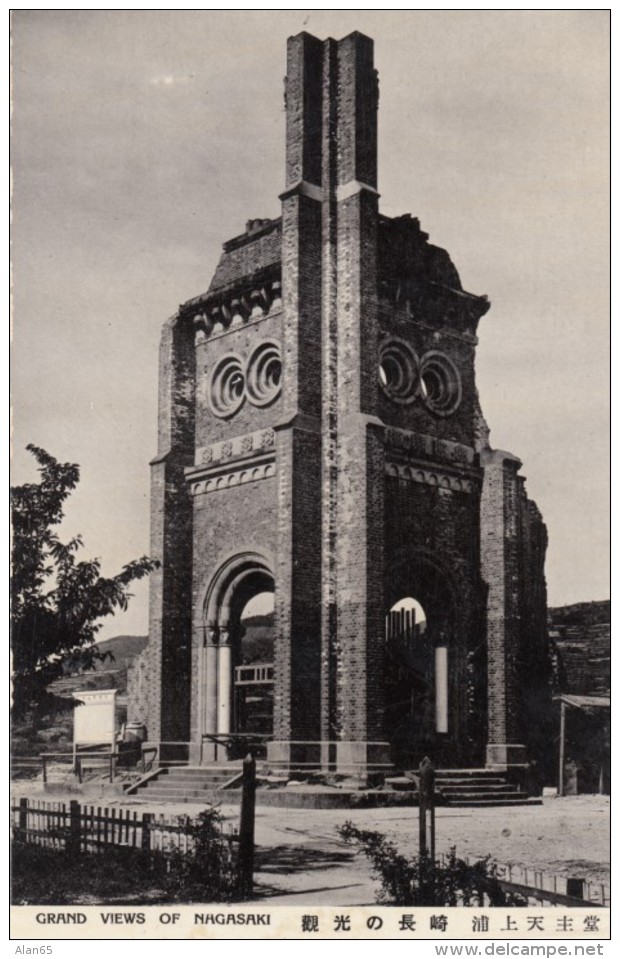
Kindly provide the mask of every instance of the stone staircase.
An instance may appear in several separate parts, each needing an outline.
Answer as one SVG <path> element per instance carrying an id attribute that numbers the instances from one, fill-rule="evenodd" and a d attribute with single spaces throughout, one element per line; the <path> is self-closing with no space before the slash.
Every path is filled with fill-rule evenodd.
<path id="1" fill-rule="evenodd" d="M 180 803 L 185 802 L 197 803 L 213 801 L 215 794 L 221 793 L 225 788 L 240 789 L 240 779 L 242 771 L 242 762 L 229 762 L 196 767 L 186 766 L 163 766 L 153 776 L 138 783 L 128 789 L 127 793 L 145 801 Z"/>
<path id="2" fill-rule="evenodd" d="M 484 769 L 444 769 L 436 770 L 435 789 L 440 793 L 445 805 L 453 807 L 481 807 L 526 805 L 539 805 L 542 800 L 529 797 L 527 792 L 515 784 L 509 783 L 503 774 L 482 768 Z"/>
<path id="3" fill-rule="evenodd" d="M 242 762 L 225 762 L 196 767 L 188 766 L 164 766 L 128 789 L 126 793 L 144 801 L 179 803 L 209 803 L 225 801 L 227 791 L 231 802 L 239 802 L 242 767 Z M 484 807 L 540 804 L 541 800 L 529 797 L 526 791 L 511 783 L 500 773 L 485 769 L 438 769 L 436 773 L 436 790 L 440 803 L 452 807 Z M 412 778 L 416 773 L 409 773 L 404 776 L 386 780 L 386 786 L 397 792 L 406 791 L 414 793 L 416 788 Z M 287 791 L 268 794 L 274 805 L 278 804 L 277 797 L 284 798 Z M 259 762 L 258 775 L 266 771 L 265 765 Z"/>

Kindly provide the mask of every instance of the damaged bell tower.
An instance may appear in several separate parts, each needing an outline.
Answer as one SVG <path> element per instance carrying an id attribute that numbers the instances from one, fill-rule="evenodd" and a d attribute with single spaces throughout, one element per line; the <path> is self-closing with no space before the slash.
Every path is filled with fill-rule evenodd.
<path id="1" fill-rule="evenodd" d="M 190 763 L 217 759 L 225 742 L 256 734 L 272 767 L 322 769 L 360 777 L 398 765 L 416 765 L 427 753 L 444 766 L 479 765 L 501 768 L 526 764 L 545 676 L 546 648 L 544 559 L 547 534 L 535 504 L 527 499 L 517 457 L 491 448 L 475 385 L 477 326 L 490 307 L 486 297 L 466 293 L 447 252 L 431 245 L 415 217 L 390 218 L 379 213 L 377 154 L 378 83 L 371 40 L 358 33 L 325 42 L 304 33 L 289 39 L 286 85 L 286 178 L 280 218 L 249 221 L 245 232 L 227 242 L 207 292 L 186 302 L 164 328 L 160 353 L 159 451 L 152 465 L 152 554 L 162 566 L 151 578 L 150 638 L 143 664 L 149 700 L 129 718 L 146 721 L 151 741 L 187 743 Z M 273 635 L 250 649 L 241 618 L 249 601 L 273 592 Z"/>

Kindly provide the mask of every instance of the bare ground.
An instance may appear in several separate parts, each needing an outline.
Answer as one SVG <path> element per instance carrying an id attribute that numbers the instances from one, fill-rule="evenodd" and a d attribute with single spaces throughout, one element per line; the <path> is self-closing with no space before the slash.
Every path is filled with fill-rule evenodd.
<path id="1" fill-rule="evenodd" d="M 300 903 L 365 905 L 375 903 L 377 886 L 365 857 L 340 840 L 337 830 L 347 819 L 360 828 L 379 831 L 387 835 L 404 854 L 413 855 L 417 849 L 418 812 L 416 807 L 339 810 L 290 809 L 258 806 L 256 820 L 256 876 L 255 901 L 267 901 L 275 905 Z M 539 806 L 494 807 L 483 810 L 445 807 L 436 810 L 437 852 L 446 852 L 453 846 L 459 856 L 490 856 L 499 863 L 541 871 L 549 875 L 581 877 L 592 882 L 609 882 L 610 836 L 610 801 L 608 796 L 581 796 L 547 799 Z M 168 815 L 195 815 L 202 807 L 191 804 L 148 804 L 128 800 L 121 802 L 108 801 L 105 805 L 138 808 Z M 238 822 L 239 806 L 223 806 L 220 811 L 232 823 Z M 37 789 L 37 798 L 44 798 Z"/>

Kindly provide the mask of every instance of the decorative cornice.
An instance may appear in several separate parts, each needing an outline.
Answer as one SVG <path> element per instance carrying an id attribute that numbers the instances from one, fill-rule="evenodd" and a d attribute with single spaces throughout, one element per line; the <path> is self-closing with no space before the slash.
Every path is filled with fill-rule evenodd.
<path id="1" fill-rule="evenodd" d="M 386 475 L 398 479 L 427 485 L 454 492 L 474 493 L 478 487 L 477 477 L 445 472 L 442 468 L 429 467 L 428 464 L 409 464 L 386 461 L 385 468 Z"/>
<path id="2" fill-rule="evenodd" d="M 398 451 L 400 459 L 404 455 L 410 458 L 409 454 L 434 462 L 443 462 L 452 463 L 471 468 L 475 467 L 476 459 L 476 454 L 473 447 L 452 441 L 437 438 L 433 436 L 391 426 L 386 426 L 384 436 L 385 446 Z"/>
<path id="3" fill-rule="evenodd" d="M 187 470 L 188 474 L 199 467 L 211 467 L 223 462 L 229 463 L 235 461 L 255 457 L 274 447 L 275 443 L 275 432 L 271 427 L 227 439 L 219 442 L 197 448 L 195 452 L 195 465 Z"/>
<path id="4" fill-rule="evenodd" d="M 271 453 L 254 459 L 233 469 L 220 465 L 210 468 L 200 468 L 186 471 L 186 477 L 191 485 L 191 492 L 195 496 L 250 483 L 270 478 L 275 476 L 275 455 Z"/>
<path id="5" fill-rule="evenodd" d="M 281 294 L 281 282 L 279 278 L 262 283 L 240 286 L 233 290 L 211 295 L 193 317 L 196 346 L 212 337 L 225 334 L 235 328 L 259 321 L 280 310 L 282 305 Z"/>

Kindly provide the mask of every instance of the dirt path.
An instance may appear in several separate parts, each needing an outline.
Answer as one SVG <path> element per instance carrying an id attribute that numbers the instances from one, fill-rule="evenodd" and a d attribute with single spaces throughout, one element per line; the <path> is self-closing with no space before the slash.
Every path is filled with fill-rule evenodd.
<path id="1" fill-rule="evenodd" d="M 344 904 L 365 904 L 374 902 L 376 886 L 365 858 L 352 852 L 338 837 L 337 827 L 348 819 L 361 828 L 384 832 L 404 854 L 414 854 L 417 834 L 417 809 L 395 808 L 350 811 L 331 811 L 257 809 L 256 840 L 259 848 L 257 877 L 259 896 L 264 886 L 265 897 L 276 895 L 272 902 L 290 903 L 304 901 Z M 483 811 L 441 808 L 437 810 L 437 850 L 446 853 L 454 845 L 458 855 L 484 856 L 489 854 L 500 863 L 536 869 L 552 875 L 582 877 L 592 881 L 609 882 L 609 797 L 576 797 L 545 801 L 543 806 L 494 808 Z"/>
<path id="2" fill-rule="evenodd" d="M 385 833 L 403 853 L 414 855 L 417 834 L 417 809 L 406 807 L 356 810 L 303 810 L 258 806 L 256 821 L 256 901 L 293 905 L 297 903 L 365 905 L 374 903 L 377 887 L 366 858 L 341 841 L 336 829 L 348 819 L 359 827 Z M 499 863 L 535 869 L 551 875 L 582 877 L 590 881 L 609 882 L 610 836 L 610 797 L 582 796 L 546 800 L 539 806 L 490 808 L 486 810 L 438 808 L 436 824 L 437 852 L 448 852 L 454 845 L 459 856 L 491 856 Z M 165 805 L 128 800 L 121 802 L 108 801 L 105 805 L 126 807 L 170 815 L 195 815 L 203 807 L 190 804 Z M 239 806 L 223 806 L 220 813 L 233 823 L 238 822 Z"/>

